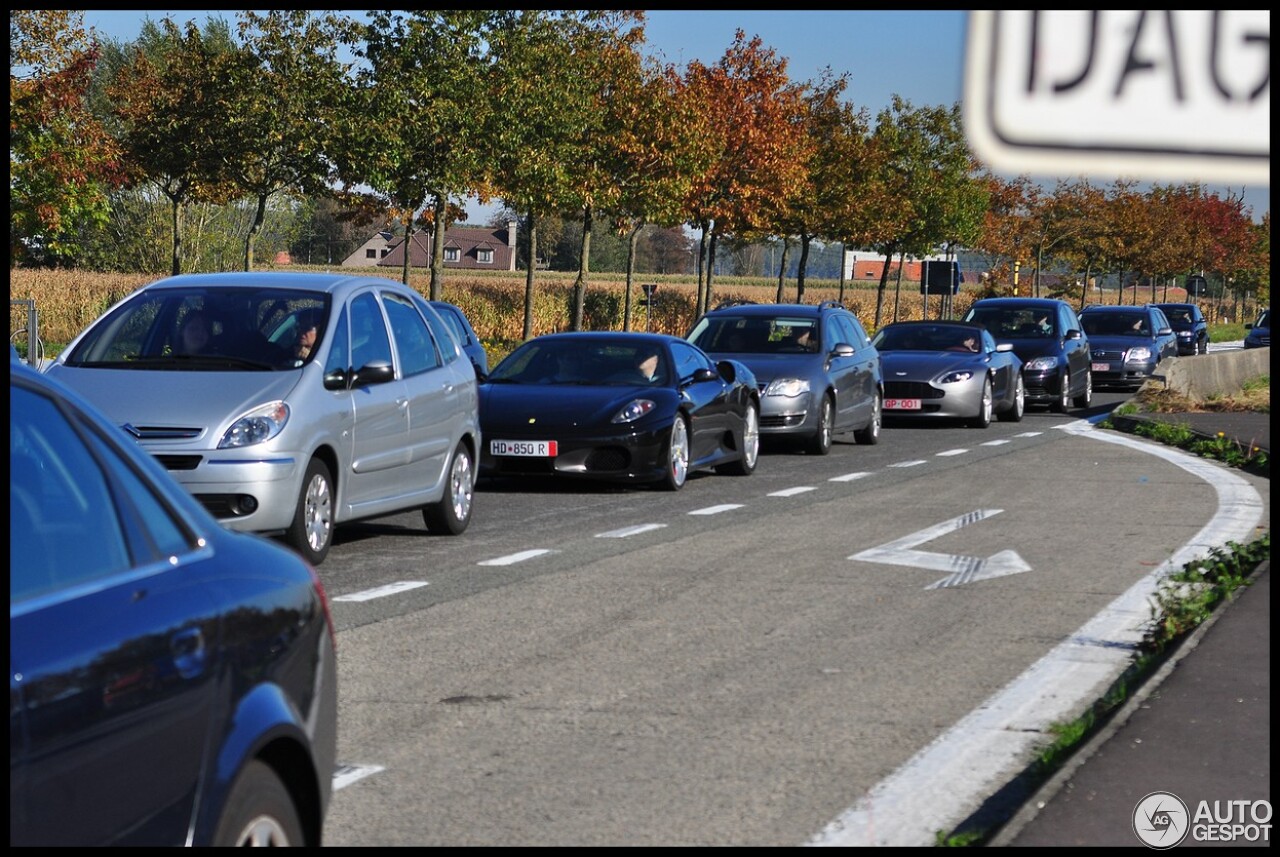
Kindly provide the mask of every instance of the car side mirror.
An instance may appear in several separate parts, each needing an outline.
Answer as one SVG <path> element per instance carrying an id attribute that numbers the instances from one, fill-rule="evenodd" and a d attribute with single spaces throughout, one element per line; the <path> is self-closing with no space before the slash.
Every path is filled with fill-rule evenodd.
<path id="1" fill-rule="evenodd" d="M 348 375 L 345 369 L 336 369 L 324 375 L 323 382 L 323 387 L 328 390 L 341 390 L 348 388 Z"/>
<path id="2" fill-rule="evenodd" d="M 1173 328 L 1165 327 L 1159 329 L 1158 334 L 1161 335 L 1166 335 L 1174 333 L 1172 329 Z"/>
<path id="3" fill-rule="evenodd" d="M 1066 340 L 1077 340 L 1082 338 L 1082 332 L 1078 329 L 1071 329 L 1066 332 L 1065 337 Z"/>
<path id="4" fill-rule="evenodd" d="M 854 355 L 855 351 L 854 347 L 850 343 L 840 342 L 835 345 L 831 352 L 830 356 L 834 358 L 845 357 L 849 357 Z"/>
<path id="5" fill-rule="evenodd" d="M 359 368 L 354 374 L 354 378 L 351 384 L 353 388 L 388 382 L 394 379 L 394 369 L 388 361 L 382 360 L 375 360 Z"/>
<path id="6" fill-rule="evenodd" d="M 1008 342 L 1002 343 L 997 343 L 995 350 L 997 352 L 1010 352 L 1014 350 L 1013 344 Z"/>
<path id="7" fill-rule="evenodd" d="M 717 380 L 721 377 L 714 370 L 706 368 L 699 368 L 693 374 L 690 381 L 698 383 Z"/>
<path id="8" fill-rule="evenodd" d="M 726 361 L 720 361 L 717 365 L 717 369 L 720 378 L 729 383 L 733 383 L 736 378 L 736 370 L 732 362 Z M 696 372 L 695 374 L 695 380 L 698 380 Z M 702 371 L 709 371 L 707 370 L 699 370 Z"/>

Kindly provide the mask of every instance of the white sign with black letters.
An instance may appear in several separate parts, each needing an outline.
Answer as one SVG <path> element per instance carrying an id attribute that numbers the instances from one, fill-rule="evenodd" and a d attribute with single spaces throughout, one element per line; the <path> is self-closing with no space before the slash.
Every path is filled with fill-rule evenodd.
<path id="1" fill-rule="evenodd" d="M 974 153 L 996 172 L 1069 176 L 1082 174 L 1166 181 L 1242 182 L 1269 184 L 1270 87 L 1270 11 L 1107 10 L 970 11 L 969 13 L 963 110 L 965 130 Z"/>

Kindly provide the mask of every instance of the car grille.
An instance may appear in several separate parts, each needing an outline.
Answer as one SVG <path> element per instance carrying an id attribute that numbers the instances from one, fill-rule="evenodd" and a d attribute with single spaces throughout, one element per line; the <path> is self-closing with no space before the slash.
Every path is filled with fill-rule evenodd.
<path id="1" fill-rule="evenodd" d="M 138 439 L 193 439 L 199 437 L 203 432 L 203 428 L 191 427 L 145 426 L 135 426 L 131 424 L 126 424 L 121 427 L 129 434 Z"/>
<path id="2" fill-rule="evenodd" d="M 1099 361 L 1123 361 L 1126 352 L 1122 350 L 1112 350 L 1096 349 L 1092 351 L 1092 359 Z"/>
<path id="3" fill-rule="evenodd" d="M 884 397 L 889 398 L 906 398 L 929 399 L 941 398 L 945 395 L 943 391 L 923 382 L 907 381 L 884 381 Z"/>
<path id="4" fill-rule="evenodd" d="M 601 447 L 591 451 L 585 461 L 585 469 L 589 472 L 607 472 L 626 471 L 631 465 L 631 456 L 629 451 L 621 447 Z"/>
<path id="5" fill-rule="evenodd" d="M 196 469 L 202 460 L 202 456 L 198 455 L 155 455 L 156 460 L 160 462 L 167 470 L 174 471 L 188 471 Z"/>

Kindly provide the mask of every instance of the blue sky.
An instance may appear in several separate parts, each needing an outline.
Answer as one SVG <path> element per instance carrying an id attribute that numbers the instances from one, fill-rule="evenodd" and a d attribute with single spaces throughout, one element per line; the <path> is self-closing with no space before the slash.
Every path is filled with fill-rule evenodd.
<path id="1" fill-rule="evenodd" d="M 787 73 L 795 80 L 817 80 L 825 67 L 850 76 L 846 97 L 856 106 L 866 106 L 873 115 L 889 105 L 895 93 L 916 106 L 950 105 L 962 100 L 966 15 L 964 11 L 738 11 L 664 10 L 647 12 L 646 34 L 648 50 L 679 67 L 694 59 L 710 64 L 718 60 L 732 44 L 738 28 L 749 38 L 756 36 L 788 62 Z M 221 16 L 234 24 L 236 11 L 184 11 L 85 11 L 85 24 L 108 38 L 128 41 L 136 37 L 146 16 L 157 20 L 168 14 L 181 23 L 193 18 L 202 23 L 208 16 Z M 1224 196 L 1230 191 L 1242 196 L 1257 220 L 1269 207 L 1269 186 L 1208 186 Z M 468 219 L 480 223 L 488 213 L 472 203 Z M 1052 187 L 1056 175 L 1032 177 Z M 1091 180 L 1106 185 L 1116 177 L 1094 176 Z"/>

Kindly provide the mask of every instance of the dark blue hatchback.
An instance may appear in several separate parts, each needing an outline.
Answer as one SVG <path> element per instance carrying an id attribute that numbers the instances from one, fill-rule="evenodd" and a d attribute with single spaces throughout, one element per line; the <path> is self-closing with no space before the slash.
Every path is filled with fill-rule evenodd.
<path id="1" fill-rule="evenodd" d="M 10 476 L 11 846 L 320 845 L 335 764 L 337 713 L 335 642 L 326 597 L 313 569 L 287 548 L 260 537 L 225 530 L 153 460 L 81 398 L 45 376 L 11 361 Z"/>

